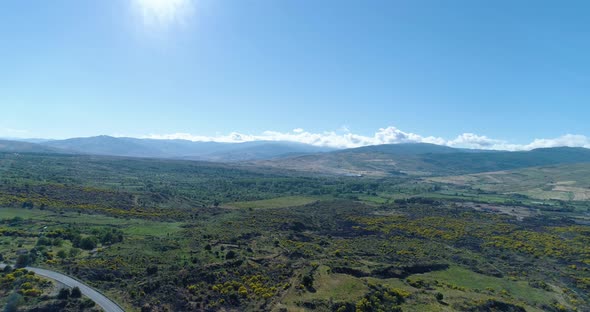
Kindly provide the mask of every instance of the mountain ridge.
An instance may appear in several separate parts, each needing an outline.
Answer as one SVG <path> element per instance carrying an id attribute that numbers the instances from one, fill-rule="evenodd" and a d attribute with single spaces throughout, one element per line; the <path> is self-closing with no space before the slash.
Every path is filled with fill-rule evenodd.
<path id="1" fill-rule="evenodd" d="M 189 160 L 244 164 L 284 170 L 292 170 L 301 172 L 353 176 L 365 175 L 378 177 L 397 176 L 441 176 L 515 169 L 547 165 L 590 162 L 590 149 L 579 147 L 564 147 L 540 148 L 527 151 L 497 151 L 464 149 L 426 143 L 407 143 L 374 145 L 345 149 L 332 149 L 294 142 L 272 141 L 258 141 L 238 143 L 204 142 L 196 142 L 185 140 L 166 140 L 103 136 L 36 142 L 0 140 L 0 151 L 14 152 L 78 154 L 94 155 Z"/>
<path id="2" fill-rule="evenodd" d="M 0 147 L 0 151 L 33 152 L 37 150 L 41 152 L 71 153 L 93 155 L 154 158 L 179 159 L 226 162 L 231 162 L 264 159 L 270 159 L 287 155 L 298 155 L 331 151 L 335 149 L 324 147 L 319 147 L 302 143 L 282 141 L 260 141 L 237 143 L 205 142 L 197 142 L 185 140 L 174 140 L 142 139 L 126 137 L 115 137 L 104 135 L 91 137 L 73 138 L 61 140 L 52 140 L 34 143 L 23 140 L 18 141 L 12 140 L 5 140 L 5 147 Z"/>

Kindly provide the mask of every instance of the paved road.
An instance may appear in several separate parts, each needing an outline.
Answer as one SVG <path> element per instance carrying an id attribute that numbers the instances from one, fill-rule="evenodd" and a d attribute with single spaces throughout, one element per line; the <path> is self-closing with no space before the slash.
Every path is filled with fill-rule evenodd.
<path id="1" fill-rule="evenodd" d="M 44 269 L 37 268 L 31 267 L 26 267 L 27 270 L 32 271 L 41 276 L 49 278 L 57 281 L 69 287 L 78 287 L 84 295 L 91 299 L 97 304 L 106 312 L 124 312 L 124 310 L 114 302 L 92 288 L 83 283 L 65 275 L 57 272 Z M 4 268 L 6 264 L 0 264 L 0 269 Z"/>

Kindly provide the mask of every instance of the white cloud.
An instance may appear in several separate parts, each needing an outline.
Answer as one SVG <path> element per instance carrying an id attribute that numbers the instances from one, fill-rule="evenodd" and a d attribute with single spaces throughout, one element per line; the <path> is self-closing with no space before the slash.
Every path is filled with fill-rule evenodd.
<path id="1" fill-rule="evenodd" d="M 551 139 L 536 139 L 532 142 L 524 146 L 524 149 L 546 148 L 553 147 L 565 146 L 572 147 L 581 147 L 590 148 L 590 138 L 583 135 L 566 134 L 566 135 L 557 138 Z"/>
<path id="2" fill-rule="evenodd" d="M 537 148 L 562 146 L 590 148 L 590 138 L 585 136 L 568 134 L 557 138 L 549 139 L 536 139 L 528 144 L 515 144 L 505 141 L 471 133 L 464 133 L 451 140 L 433 136 L 425 136 L 400 130 L 395 127 L 381 128 L 371 136 L 355 134 L 349 131 L 343 132 L 329 131 L 317 133 L 310 132 L 298 127 L 289 132 L 265 131 L 260 134 L 246 134 L 234 132 L 225 135 L 207 136 L 195 135 L 184 133 L 165 134 L 163 135 L 153 134 L 143 137 L 155 139 L 180 139 L 194 141 L 208 141 L 232 143 L 255 141 L 286 141 L 303 143 L 318 146 L 323 146 L 339 148 L 350 148 L 371 145 L 405 143 L 428 143 L 460 148 L 499 150 L 529 150 Z"/>
<path id="3" fill-rule="evenodd" d="M 581 147 L 590 148 L 590 138 L 583 135 L 577 135 L 567 134 L 556 138 L 546 139 L 536 139 L 527 144 L 516 144 L 510 143 L 504 140 L 493 139 L 485 136 L 481 136 L 471 133 L 464 133 L 456 138 L 447 142 L 446 145 L 456 147 L 479 149 L 502 150 L 509 150 L 513 151 L 526 150 L 530 150 L 540 148 L 559 147 L 563 146 L 572 147 Z"/>
<path id="4" fill-rule="evenodd" d="M 151 27 L 167 27 L 176 24 L 184 24 L 189 17 L 194 13 L 194 0 L 131 0 L 134 7 L 138 10 L 145 25 Z"/>
<path id="5" fill-rule="evenodd" d="M 437 144 L 445 144 L 444 139 L 431 137 L 422 137 L 416 134 L 404 132 L 394 127 L 389 127 L 380 129 L 372 136 L 366 136 L 355 134 L 349 132 L 339 133 L 332 131 L 317 133 L 308 132 L 300 128 L 296 128 L 290 132 L 265 131 L 261 134 L 255 135 L 236 133 L 230 133 L 229 135 L 207 136 L 201 136 L 184 133 L 179 133 L 163 135 L 149 135 L 145 138 L 160 139 L 181 139 L 198 141 L 235 142 L 233 143 L 253 141 L 287 141 L 296 142 L 320 146 L 326 146 L 340 148 L 360 147 L 361 146 L 381 144 L 420 142 L 425 142 Z"/>
<path id="6" fill-rule="evenodd" d="M 472 133 L 465 133 L 458 136 L 454 139 L 447 142 L 446 145 L 454 147 L 468 148 L 477 149 L 503 149 L 498 147 L 508 144 L 502 140 L 488 138 L 487 136 L 482 136 Z"/>

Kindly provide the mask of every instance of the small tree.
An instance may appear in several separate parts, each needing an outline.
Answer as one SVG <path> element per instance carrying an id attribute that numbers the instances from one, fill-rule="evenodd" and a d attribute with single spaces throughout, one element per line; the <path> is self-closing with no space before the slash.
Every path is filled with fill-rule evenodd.
<path id="1" fill-rule="evenodd" d="M 308 289 L 312 289 L 314 281 L 313 276 L 312 276 L 308 274 L 303 277 L 302 282 L 303 286 L 304 286 Z"/>
<path id="2" fill-rule="evenodd" d="M 80 249 L 73 247 L 75 248 L 71 248 L 69 252 L 69 256 L 71 257 L 75 257 L 79 255 L 80 253 Z"/>
<path id="3" fill-rule="evenodd" d="M 81 289 L 80 291 L 79 287 L 75 287 L 73 288 L 72 288 L 70 296 L 73 298 L 80 298 L 82 296 Z"/>
<path id="4" fill-rule="evenodd" d="M 236 258 L 236 252 L 232 250 L 228 251 L 225 258 L 228 260 Z"/>
<path id="5" fill-rule="evenodd" d="M 442 293 L 438 292 L 435 295 L 436 300 L 440 302 L 441 301 L 444 299 L 444 295 Z"/>
<path id="6" fill-rule="evenodd" d="M 156 266 L 150 266 L 146 268 L 146 273 L 149 275 L 153 275 L 157 273 L 158 271 L 158 267 Z"/>
<path id="7" fill-rule="evenodd" d="M 104 245 L 112 244 L 114 242 L 115 238 L 112 232 L 106 232 L 101 238 L 101 243 Z"/>
<path id="8" fill-rule="evenodd" d="M 60 250 L 59 252 L 58 250 L 57 256 L 62 259 L 63 259 L 67 258 L 67 254 L 64 250 Z"/>
<path id="9" fill-rule="evenodd" d="M 84 237 L 86 238 L 82 238 L 80 242 L 80 248 L 87 250 L 91 250 L 95 248 L 96 248 L 97 243 L 95 238 L 93 237 Z"/>
<path id="10" fill-rule="evenodd" d="M 67 300 L 70 296 L 70 290 L 67 288 L 61 288 L 57 296 L 58 299 L 63 300 Z"/>
<path id="11" fill-rule="evenodd" d="M 25 254 L 22 254 L 18 256 L 15 266 L 18 268 L 23 268 L 27 266 L 29 262 L 29 256 Z"/>

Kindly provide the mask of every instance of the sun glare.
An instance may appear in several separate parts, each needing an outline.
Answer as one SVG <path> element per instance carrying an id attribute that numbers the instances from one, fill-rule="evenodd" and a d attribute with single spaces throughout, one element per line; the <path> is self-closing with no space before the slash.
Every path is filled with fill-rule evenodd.
<path id="1" fill-rule="evenodd" d="M 133 0 L 134 3 L 139 10 L 145 24 L 151 26 L 169 26 L 175 24 L 181 24 L 185 22 L 188 17 L 193 13 L 193 0 Z"/>

